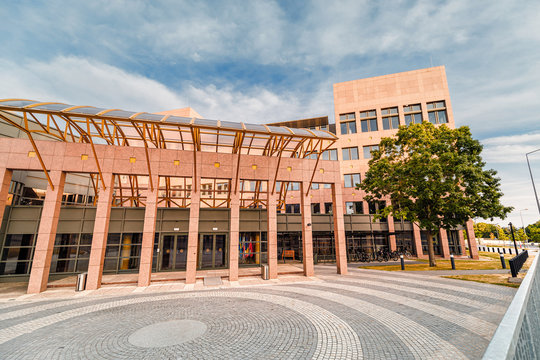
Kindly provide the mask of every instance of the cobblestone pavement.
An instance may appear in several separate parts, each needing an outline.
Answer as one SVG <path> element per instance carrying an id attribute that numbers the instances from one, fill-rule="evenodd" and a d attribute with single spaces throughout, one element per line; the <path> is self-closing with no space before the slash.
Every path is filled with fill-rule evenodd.
<path id="1" fill-rule="evenodd" d="M 348 276 L 335 276 L 335 268 L 328 266 L 316 266 L 316 277 L 300 282 L 290 283 L 269 281 L 266 285 L 219 288 L 196 291 L 191 290 L 148 292 L 127 288 L 123 292 L 60 298 L 25 298 L 0 302 L 0 359 L 157 359 L 162 358 L 219 359 L 442 359 L 481 358 L 516 289 L 423 275 L 351 268 Z M 190 329 L 184 324 L 198 324 Z"/>

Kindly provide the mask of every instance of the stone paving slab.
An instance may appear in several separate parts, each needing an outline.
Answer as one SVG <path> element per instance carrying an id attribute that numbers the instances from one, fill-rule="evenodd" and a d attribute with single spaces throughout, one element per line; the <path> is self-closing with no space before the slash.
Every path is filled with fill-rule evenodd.
<path id="1" fill-rule="evenodd" d="M 143 289 L 133 286 L 114 286 L 78 293 L 65 289 L 52 289 L 35 296 L 19 296 L 13 300 L 0 300 L 0 359 L 57 359 L 86 358 L 121 359 L 318 359 L 476 359 L 481 357 L 516 289 L 401 272 L 396 273 L 351 268 L 348 276 L 335 275 L 335 267 L 316 266 L 316 276 L 310 278 L 294 275 L 280 276 L 278 280 L 265 281 L 257 277 L 231 282 L 224 280 L 221 286 L 205 287 L 202 279 L 189 286 L 178 282 L 154 284 Z"/>

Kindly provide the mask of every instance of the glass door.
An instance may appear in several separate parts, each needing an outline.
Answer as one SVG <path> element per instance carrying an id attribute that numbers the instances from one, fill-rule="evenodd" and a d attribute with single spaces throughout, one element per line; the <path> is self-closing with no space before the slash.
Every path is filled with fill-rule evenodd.
<path id="1" fill-rule="evenodd" d="M 188 234 L 163 234 L 160 252 L 161 254 L 160 258 L 159 271 L 178 270 L 185 270 L 187 261 L 187 242 Z"/>
<path id="2" fill-rule="evenodd" d="M 200 234 L 199 253 L 199 268 L 202 269 L 221 268 L 226 267 L 227 263 L 226 259 L 227 253 L 227 234 Z"/>

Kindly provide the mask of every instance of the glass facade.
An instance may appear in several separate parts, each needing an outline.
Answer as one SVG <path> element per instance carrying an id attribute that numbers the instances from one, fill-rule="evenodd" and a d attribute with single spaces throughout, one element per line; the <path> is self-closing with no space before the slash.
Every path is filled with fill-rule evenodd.
<path id="1" fill-rule="evenodd" d="M 91 246 L 92 242 L 92 234 L 86 233 L 81 234 L 73 233 L 68 234 L 57 234 L 55 240 L 52 259 L 51 262 L 50 273 L 65 273 L 84 272 L 88 270 Z"/>
<path id="2" fill-rule="evenodd" d="M 253 266 L 268 263 L 268 253 L 267 232 L 240 232 L 239 239 L 239 266 Z"/>
<path id="3" fill-rule="evenodd" d="M 313 242 L 313 252 L 317 257 L 318 262 L 327 262 L 335 261 L 335 246 L 333 234 L 332 232 L 313 232 L 312 236 Z"/>
<path id="4" fill-rule="evenodd" d="M 142 237 L 142 233 L 109 233 L 108 235 L 103 272 L 136 272 L 139 268 Z"/>
<path id="5" fill-rule="evenodd" d="M 442 255 L 442 251 L 439 240 L 439 235 L 437 231 L 435 234 L 432 234 L 434 247 L 434 254 L 437 255 Z M 424 254 L 428 254 L 428 249 L 427 232 L 425 231 L 421 231 L 422 250 Z"/>
<path id="6" fill-rule="evenodd" d="M 36 236 L 33 234 L 7 234 L 5 240 L 0 260 L 0 275 L 25 275 L 30 273 L 31 265 L 35 243 Z"/>

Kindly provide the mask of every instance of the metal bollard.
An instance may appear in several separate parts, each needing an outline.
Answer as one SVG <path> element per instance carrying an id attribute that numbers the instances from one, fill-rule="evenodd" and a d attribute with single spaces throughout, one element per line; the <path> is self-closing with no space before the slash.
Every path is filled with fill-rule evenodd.
<path id="1" fill-rule="evenodd" d="M 404 256 L 402 255 L 400 255 L 401 270 L 405 270 Z"/>
<path id="2" fill-rule="evenodd" d="M 261 267 L 261 276 L 263 280 L 269 280 L 269 269 L 267 264 L 262 264 Z"/>
<path id="3" fill-rule="evenodd" d="M 502 254 L 500 254 L 500 258 L 502 267 L 502 269 L 506 269 L 506 265 L 504 255 Z"/>
<path id="4" fill-rule="evenodd" d="M 76 287 L 76 291 L 83 291 L 85 290 L 87 275 L 89 273 L 85 272 L 83 273 L 78 274 L 77 279 Z"/>
<path id="5" fill-rule="evenodd" d="M 506 252 L 506 248 L 503 248 L 503 254 L 507 253 Z"/>
<path id="6" fill-rule="evenodd" d="M 452 270 L 455 270 L 455 264 L 454 255 L 452 254 L 451 253 L 450 258 L 451 262 Z"/>

